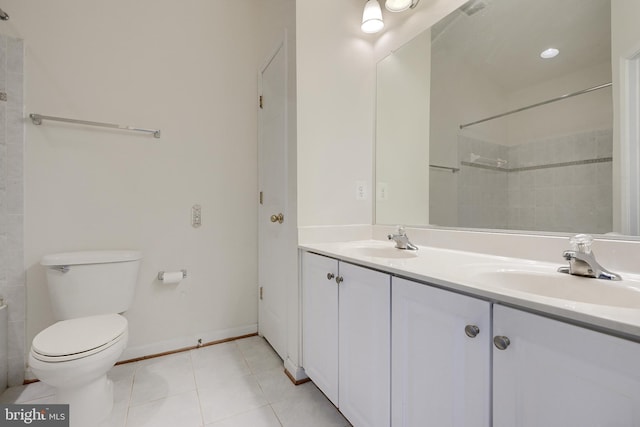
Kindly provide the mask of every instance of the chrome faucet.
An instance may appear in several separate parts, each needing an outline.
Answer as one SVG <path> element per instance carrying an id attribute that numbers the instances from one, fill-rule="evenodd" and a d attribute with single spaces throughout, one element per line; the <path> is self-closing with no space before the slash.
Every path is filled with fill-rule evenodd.
<path id="1" fill-rule="evenodd" d="M 387 239 L 395 241 L 396 245 L 395 248 L 405 250 L 418 250 L 418 247 L 411 243 L 408 237 L 405 232 L 404 227 L 398 226 L 397 234 L 389 234 Z"/>
<path id="2" fill-rule="evenodd" d="M 583 234 L 578 234 L 570 239 L 571 250 L 567 250 L 563 252 L 563 257 L 569 262 L 569 266 L 559 267 L 558 272 L 587 277 L 600 279 L 617 281 L 622 280 L 621 276 L 615 273 L 608 271 L 597 262 L 591 248 L 592 236 Z"/>

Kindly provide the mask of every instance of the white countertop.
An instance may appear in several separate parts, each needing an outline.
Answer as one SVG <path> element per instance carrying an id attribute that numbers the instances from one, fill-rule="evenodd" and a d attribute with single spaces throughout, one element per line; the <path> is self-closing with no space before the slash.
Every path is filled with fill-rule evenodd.
<path id="1" fill-rule="evenodd" d="M 640 340 L 640 304 L 635 306 L 636 296 L 640 302 L 640 275 L 616 271 L 624 280 L 616 282 L 572 276 L 555 272 L 563 263 L 551 263 L 424 246 L 420 246 L 418 251 L 393 250 L 394 242 L 374 240 L 332 243 L 300 244 L 299 249 L 335 258 L 402 277 L 422 282 L 485 299 L 564 319 L 635 340 Z M 577 298 L 555 298 L 495 284 L 484 272 L 502 272 L 507 271 L 540 272 L 542 280 L 551 278 L 554 282 L 566 283 L 578 290 L 583 283 L 590 290 L 590 298 L 586 299 L 577 294 Z M 602 293 L 605 302 L 609 288 L 613 294 L 620 290 L 633 297 L 619 305 L 608 305 L 598 302 L 598 292 Z"/>

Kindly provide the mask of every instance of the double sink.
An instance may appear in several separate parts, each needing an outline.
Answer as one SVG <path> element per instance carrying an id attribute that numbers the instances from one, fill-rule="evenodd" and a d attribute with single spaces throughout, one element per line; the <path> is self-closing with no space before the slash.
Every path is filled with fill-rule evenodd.
<path id="1" fill-rule="evenodd" d="M 339 243 L 339 252 L 348 259 L 386 266 L 394 272 L 401 274 L 405 271 L 445 280 L 450 282 L 477 287 L 494 293 L 523 298 L 534 298 L 538 301 L 569 308 L 582 304 L 612 308 L 631 309 L 640 309 L 640 275 L 624 274 L 622 281 L 614 281 L 595 279 L 560 273 L 557 270 L 562 264 L 540 262 L 510 258 L 496 257 L 459 251 L 422 247 L 417 251 L 396 249 L 392 243 L 377 241 Z"/>

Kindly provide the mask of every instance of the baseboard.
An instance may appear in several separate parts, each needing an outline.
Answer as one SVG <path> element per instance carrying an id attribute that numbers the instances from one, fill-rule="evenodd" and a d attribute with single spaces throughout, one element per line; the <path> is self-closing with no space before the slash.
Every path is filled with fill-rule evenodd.
<path id="1" fill-rule="evenodd" d="M 23 385 L 26 385 L 34 382 L 38 382 L 39 380 L 32 372 L 30 367 L 27 367 L 25 370 Z"/>
<path id="2" fill-rule="evenodd" d="M 140 359 L 148 358 L 152 355 L 160 355 L 173 353 L 212 344 L 245 336 L 257 334 L 257 324 L 252 324 L 239 327 L 206 332 L 189 337 L 184 337 L 155 343 L 146 345 L 127 347 L 119 359 L 118 363 Z"/>
<path id="3" fill-rule="evenodd" d="M 179 353 L 214 345 L 237 340 L 245 338 L 253 337 L 259 335 L 256 333 L 252 333 L 250 334 L 242 335 L 204 343 L 193 346 L 181 348 L 160 353 L 153 354 L 125 360 L 121 360 L 115 363 L 118 365 L 140 361 Z"/>
<path id="4" fill-rule="evenodd" d="M 298 366 L 294 363 L 288 357 L 284 362 L 284 368 L 285 373 L 289 378 L 295 385 L 299 385 L 310 381 L 303 368 Z"/>

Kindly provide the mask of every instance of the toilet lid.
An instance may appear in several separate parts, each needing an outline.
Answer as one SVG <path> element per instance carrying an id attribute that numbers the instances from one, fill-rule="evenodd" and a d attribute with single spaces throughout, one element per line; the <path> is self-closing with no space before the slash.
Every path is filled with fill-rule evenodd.
<path id="1" fill-rule="evenodd" d="M 60 321 L 40 332 L 34 339 L 32 343 L 32 351 L 37 359 L 48 361 L 65 361 L 85 357 L 103 350 L 117 342 L 122 335 L 127 331 L 128 324 L 126 318 L 118 314 L 107 314 Z"/>

